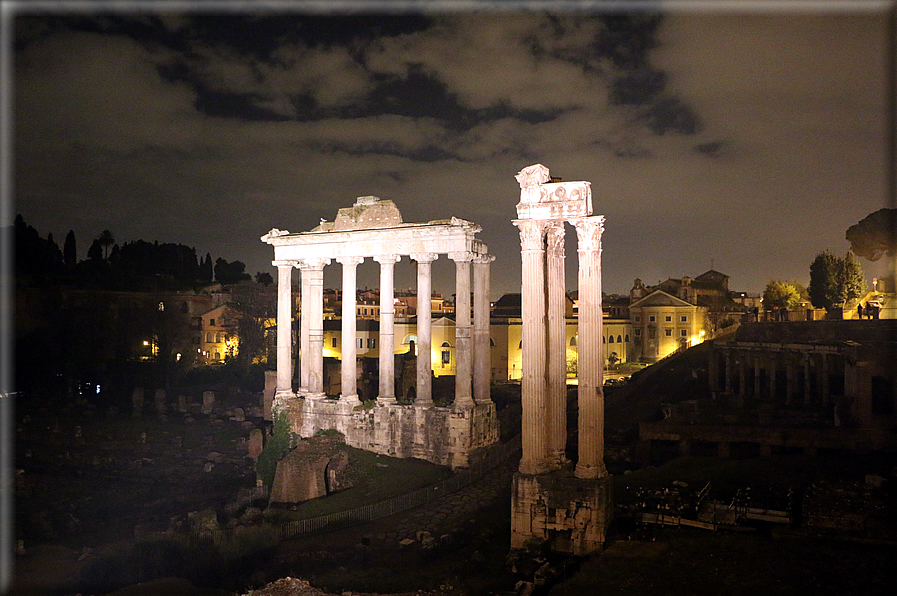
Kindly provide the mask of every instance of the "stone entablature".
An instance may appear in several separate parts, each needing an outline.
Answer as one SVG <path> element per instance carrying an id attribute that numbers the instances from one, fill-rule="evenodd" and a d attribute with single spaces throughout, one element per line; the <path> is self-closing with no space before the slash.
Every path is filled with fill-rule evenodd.
<path id="1" fill-rule="evenodd" d="M 487 254 L 487 246 L 474 236 L 482 229 L 474 223 L 457 218 L 419 223 L 404 223 L 395 203 L 372 196 L 359 197 L 352 207 L 340 210 L 335 222 L 325 222 L 309 232 L 292 233 L 274 228 L 260 239 L 274 247 L 274 265 L 278 267 L 277 382 L 274 408 L 289 412 L 293 428 L 304 438 L 319 430 L 333 428 L 345 433 L 349 445 L 404 457 L 417 457 L 415 449 L 408 447 L 407 437 L 432 437 L 433 441 L 416 451 L 430 454 L 424 459 L 457 467 L 466 465 L 470 451 L 497 442 L 498 425 L 489 393 L 489 267 L 493 257 Z M 455 400 L 445 424 L 464 435 L 440 442 L 435 431 L 415 427 L 420 424 L 438 424 L 438 414 L 406 415 L 396 402 L 394 344 L 395 334 L 394 266 L 406 256 L 417 262 L 417 295 L 432 295 L 431 263 L 444 253 L 456 264 L 456 351 Z M 356 269 L 368 257 L 380 264 L 379 320 L 379 392 L 374 410 L 368 414 L 373 427 L 353 422 L 358 405 L 356 354 L 357 325 L 355 316 L 343 316 L 341 327 L 342 344 L 341 391 L 338 400 L 329 399 L 324 390 L 323 340 L 323 268 L 334 262 L 342 266 L 343 314 L 356 313 Z M 298 392 L 293 392 L 291 334 L 292 307 L 290 303 L 291 274 L 294 267 L 301 270 L 300 373 Z M 414 409 L 433 409 L 430 361 L 425 357 L 418 359 Z M 418 343 L 424 346 L 431 346 L 431 320 L 421 312 L 417 322 Z M 470 305 L 472 269 L 474 302 Z"/>

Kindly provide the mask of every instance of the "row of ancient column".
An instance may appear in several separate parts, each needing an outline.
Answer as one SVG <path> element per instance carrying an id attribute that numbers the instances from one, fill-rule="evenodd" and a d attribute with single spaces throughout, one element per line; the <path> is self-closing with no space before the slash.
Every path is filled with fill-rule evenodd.
<path id="1" fill-rule="evenodd" d="M 277 346 L 277 394 L 292 396 L 291 337 L 291 272 L 295 266 L 301 271 L 300 364 L 299 394 L 309 399 L 325 399 L 323 360 L 323 269 L 331 259 L 316 258 L 292 261 L 273 261 L 278 270 Z M 489 332 L 489 269 L 494 257 L 470 252 L 453 252 L 447 254 L 456 264 L 456 370 L 455 407 L 472 407 L 476 402 L 489 402 L 489 379 L 491 371 Z M 414 253 L 408 256 L 417 263 L 417 336 L 416 405 L 423 407 L 432 406 L 431 353 L 431 328 L 432 262 L 438 258 L 438 253 Z M 394 265 L 402 259 L 397 253 L 373 256 L 380 265 L 379 380 L 378 405 L 395 404 L 394 335 L 395 313 L 394 300 Z M 356 370 L 356 316 L 357 266 L 365 260 L 360 256 L 336 257 L 342 268 L 343 312 L 341 331 L 341 393 L 339 399 L 353 405 L 358 403 Z M 471 325 L 471 262 L 474 268 L 473 293 L 473 325 Z"/>
<path id="2" fill-rule="evenodd" d="M 522 259 L 521 314 L 523 321 L 522 353 L 523 449 L 519 472 L 526 474 L 541 474 L 559 468 L 566 463 L 566 377 L 565 312 L 566 290 L 564 267 L 565 221 L 569 221 L 577 232 L 579 264 L 578 351 L 578 461 L 575 474 L 582 478 L 597 478 L 607 475 L 603 460 L 604 440 L 603 362 L 600 254 L 604 216 L 592 216 L 565 220 L 546 220 L 522 219 L 514 221 L 520 232 Z"/>
<path id="3" fill-rule="evenodd" d="M 833 350 L 829 352 L 765 351 L 729 348 L 723 351 L 724 380 L 721 388 L 718 378 L 718 372 L 711 369 L 712 389 L 716 394 L 722 391 L 725 395 L 753 396 L 759 398 L 767 396 L 771 399 L 777 397 L 777 371 L 784 365 L 786 380 L 784 402 L 789 405 L 798 393 L 799 370 L 803 371 L 803 385 L 800 389 L 804 404 L 810 405 L 814 393 L 818 395 L 822 406 L 832 404 L 830 377 L 837 374 L 840 367 L 845 381 L 844 393 L 850 394 L 851 382 L 855 376 L 855 369 L 847 358 Z M 749 391 L 747 379 L 749 367 L 752 373 L 752 386 Z M 718 366 L 718 361 L 712 358 L 711 365 Z M 767 387 L 763 387 L 764 371 Z M 816 382 L 814 391 L 813 378 Z M 735 385 L 737 375 L 737 392 Z"/>

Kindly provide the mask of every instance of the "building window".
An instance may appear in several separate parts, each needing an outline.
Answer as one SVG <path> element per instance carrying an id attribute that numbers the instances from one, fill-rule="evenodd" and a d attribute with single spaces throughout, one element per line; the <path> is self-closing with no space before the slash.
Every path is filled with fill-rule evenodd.
<path id="1" fill-rule="evenodd" d="M 667 315 L 665 318 L 665 319 L 667 322 L 671 322 L 672 318 L 672 316 L 671 315 Z"/>
<path id="2" fill-rule="evenodd" d="M 362 349 L 364 346 L 363 340 L 362 338 L 358 338 L 356 341 L 356 346 L 358 349 Z"/>
<path id="3" fill-rule="evenodd" d="M 672 335 L 672 329 L 668 329 L 665 329 L 665 336 L 667 337 L 671 337 Z"/>
<path id="4" fill-rule="evenodd" d="M 614 343 L 614 337 L 612 334 L 609 339 L 609 342 L 607 343 Z"/>
<path id="5" fill-rule="evenodd" d="M 210 326 L 215 326 L 215 320 L 216 319 L 212 318 L 210 320 Z"/>
<path id="6" fill-rule="evenodd" d="M 656 330 L 652 328 L 648 330 L 649 332 L 649 339 L 655 339 L 656 337 Z"/>
<path id="7" fill-rule="evenodd" d="M 636 321 L 634 322 L 640 322 L 641 320 L 641 319 L 640 315 L 636 315 L 634 320 Z"/>
<path id="8" fill-rule="evenodd" d="M 216 337 L 215 341 L 217 342 L 215 343 L 221 343 L 223 339 L 222 336 L 223 335 L 219 333 L 214 337 Z"/>
<path id="9" fill-rule="evenodd" d="M 368 342 L 367 342 L 369 350 L 370 349 L 376 349 L 376 338 L 368 338 Z"/>
<path id="10" fill-rule="evenodd" d="M 686 329 L 682 329 L 681 331 L 680 329 L 680 336 L 683 337 L 687 337 L 687 333 L 688 334 Z"/>
<path id="11" fill-rule="evenodd" d="M 687 322 L 687 315 L 683 315 L 680 317 L 680 321 L 683 322 Z"/>
<path id="12" fill-rule="evenodd" d="M 654 315 L 650 315 L 649 318 L 649 322 L 655 322 L 656 320 L 656 316 Z"/>
<path id="13" fill-rule="evenodd" d="M 211 333 L 207 333 L 206 336 L 206 341 L 207 343 L 211 343 L 212 341 L 212 335 Z"/>
<path id="14" fill-rule="evenodd" d="M 628 334 L 625 337 L 625 342 L 628 343 L 630 342 L 630 338 Z M 636 335 L 638 335 L 638 330 L 636 330 Z"/>
<path id="15" fill-rule="evenodd" d="M 337 339 L 338 338 L 334 337 L 332 339 L 332 348 L 336 348 L 337 346 Z"/>
<path id="16" fill-rule="evenodd" d="M 617 338 L 617 343 L 622 343 L 621 335 L 618 335 Z M 628 339 L 627 340 L 628 342 Z"/>
<path id="17" fill-rule="evenodd" d="M 641 335 L 641 329 L 636 329 L 635 328 L 634 333 L 636 337 L 640 337 Z"/>
<path id="18" fill-rule="evenodd" d="M 570 341 L 570 346 L 572 347 L 576 347 L 577 345 L 577 337 L 575 336 L 573 336 Z"/>

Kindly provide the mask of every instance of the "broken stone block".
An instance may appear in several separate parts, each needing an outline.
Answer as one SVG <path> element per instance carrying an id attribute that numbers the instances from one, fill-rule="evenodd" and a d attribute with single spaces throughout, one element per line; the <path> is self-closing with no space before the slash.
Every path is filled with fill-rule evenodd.
<path id="1" fill-rule="evenodd" d="M 204 391 L 203 394 L 202 414 L 209 414 L 212 412 L 215 402 L 215 391 Z"/>
<path id="2" fill-rule="evenodd" d="M 195 531 L 205 531 L 218 530 L 220 527 L 218 521 L 216 512 L 211 509 L 201 510 L 188 513 L 188 519 L 192 529 Z"/>
<path id="3" fill-rule="evenodd" d="M 263 432 L 259 429 L 254 429 L 250 432 L 248 444 L 248 456 L 255 460 L 257 460 L 263 449 Z"/>

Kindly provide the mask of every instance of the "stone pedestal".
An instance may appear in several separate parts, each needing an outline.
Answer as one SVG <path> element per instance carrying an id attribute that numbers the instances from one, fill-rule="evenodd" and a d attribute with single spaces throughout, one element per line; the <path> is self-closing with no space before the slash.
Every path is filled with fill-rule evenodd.
<path id="1" fill-rule="evenodd" d="M 525 549 L 526 541 L 533 539 L 546 542 L 551 551 L 581 556 L 601 551 L 606 540 L 606 535 L 612 516 L 612 484 L 610 475 L 595 479 L 578 478 L 563 469 L 550 474 L 534 475 L 516 473 L 513 479 L 511 513 L 511 549 Z"/>

